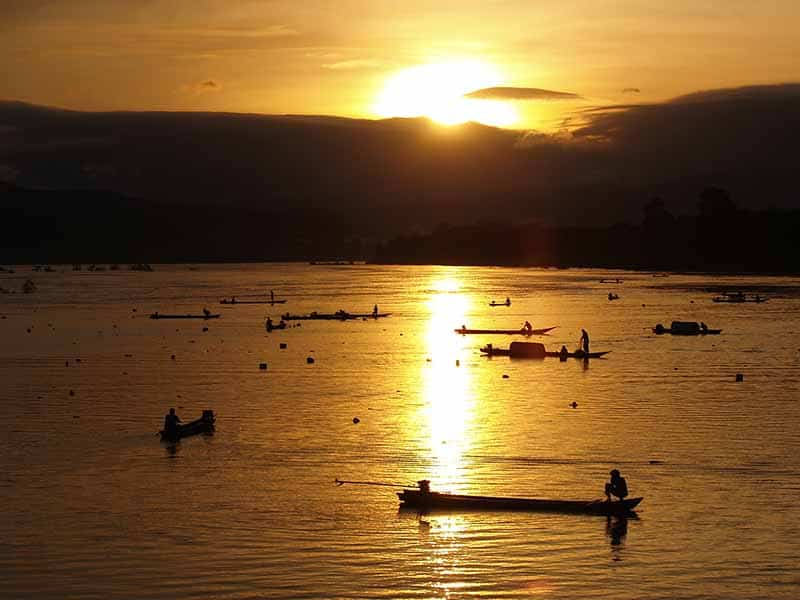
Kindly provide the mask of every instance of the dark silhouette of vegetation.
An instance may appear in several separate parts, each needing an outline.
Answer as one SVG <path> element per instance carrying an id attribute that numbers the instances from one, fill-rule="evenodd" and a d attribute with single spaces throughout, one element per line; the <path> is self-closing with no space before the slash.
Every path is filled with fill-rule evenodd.
<path id="1" fill-rule="evenodd" d="M 673 216 L 660 197 L 651 198 L 644 206 L 642 223 L 638 226 L 619 224 L 607 227 L 553 227 L 491 223 L 454 227 L 442 225 L 429 235 L 408 235 L 398 237 L 378 246 L 374 260 L 385 263 L 500 265 L 575 267 L 592 267 L 728 272 L 800 273 L 800 262 L 796 242 L 800 233 L 800 211 L 771 209 L 756 211 L 739 209 L 725 189 L 710 186 L 699 195 L 696 215 Z"/>

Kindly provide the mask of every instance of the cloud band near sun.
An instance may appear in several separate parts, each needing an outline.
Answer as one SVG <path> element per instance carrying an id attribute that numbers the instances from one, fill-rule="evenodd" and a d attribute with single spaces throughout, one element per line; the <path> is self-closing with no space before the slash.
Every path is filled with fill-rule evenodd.
<path id="1" fill-rule="evenodd" d="M 580 95 L 573 93 L 526 87 L 489 87 L 476 90 L 472 92 L 465 94 L 465 97 L 474 99 L 497 100 L 577 100 L 584 99 Z"/>

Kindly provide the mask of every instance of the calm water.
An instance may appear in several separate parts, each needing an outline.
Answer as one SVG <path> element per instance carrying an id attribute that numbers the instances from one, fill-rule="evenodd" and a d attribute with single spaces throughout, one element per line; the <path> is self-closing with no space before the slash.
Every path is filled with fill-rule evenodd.
<path id="1" fill-rule="evenodd" d="M 27 266 L 0 276 L 0 286 L 18 290 L 28 276 L 40 291 L 0 297 L 0 507 L 0 596 L 7 598 L 681 598 L 736 599 L 800 597 L 800 401 L 800 279 L 717 278 L 599 271 L 424 267 L 321 266 L 301 265 L 158 266 L 153 274 L 124 271 L 31 273 Z M 430 478 L 435 489 L 466 493 L 583 499 L 598 497 L 610 468 L 620 468 L 634 496 L 645 496 L 636 520 L 608 522 L 604 517 L 524 513 L 400 514 L 393 488 L 334 484 L 334 478 L 405 483 Z M 536 327 L 559 326 L 542 340 L 551 349 L 576 346 L 582 326 L 590 332 L 593 350 L 612 350 L 607 359 L 591 361 L 485 359 L 477 350 L 486 341 L 505 348 L 513 336 L 456 336 L 455 326 L 518 328 L 527 318 Z M 267 335 L 263 319 L 284 312 L 370 311 L 375 303 L 393 316 L 377 321 L 315 322 Z M 187 421 L 211 407 L 218 413 L 218 433 L 164 446 L 155 435 L 170 405 Z M 648 327 L 678 319 L 704 321 L 723 335 L 691 338 L 652 335 Z M 766 304 L 724 305 L 710 302 L 715 290 L 739 286 L 771 295 Z M 219 298 L 269 293 L 289 299 L 284 306 L 219 306 Z M 151 321 L 149 312 L 199 312 L 203 305 L 223 314 L 217 321 Z M 487 303 L 508 296 L 513 306 L 490 308 Z M 603 277 L 622 277 L 622 284 L 599 283 Z M 609 303 L 609 290 L 622 297 Z"/>

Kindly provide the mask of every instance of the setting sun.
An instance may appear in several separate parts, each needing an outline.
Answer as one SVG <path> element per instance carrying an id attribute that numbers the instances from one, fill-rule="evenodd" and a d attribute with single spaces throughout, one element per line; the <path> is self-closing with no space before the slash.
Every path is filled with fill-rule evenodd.
<path id="1" fill-rule="evenodd" d="M 485 62 L 464 60 L 433 63 L 406 68 L 387 80 L 373 109 L 376 114 L 382 117 L 410 117 L 425 116 L 437 122 L 448 125 L 474 121 L 489 125 L 503 127 L 515 124 L 520 118 L 516 110 L 509 102 L 491 100 L 481 100 L 465 98 L 465 94 L 482 88 L 503 85 L 503 78 L 495 68 Z"/>

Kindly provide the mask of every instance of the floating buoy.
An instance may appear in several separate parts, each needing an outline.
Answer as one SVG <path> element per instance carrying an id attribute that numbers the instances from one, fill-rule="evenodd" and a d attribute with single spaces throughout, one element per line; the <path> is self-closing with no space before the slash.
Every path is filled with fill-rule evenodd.
<path id="1" fill-rule="evenodd" d="M 307 362 L 307 364 L 314 364 L 315 360 L 314 358 L 309 356 L 306 360 Z"/>
<path id="2" fill-rule="evenodd" d="M 504 379 L 509 379 L 509 375 L 507 374 L 503 374 L 502 377 Z"/>
<path id="3" fill-rule="evenodd" d="M 573 401 L 570 405 L 573 409 L 577 408 L 577 404 L 578 405 L 576 401 Z"/>
<path id="4" fill-rule="evenodd" d="M 260 363 L 259 365 L 259 369 L 262 370 L 266 370 L 267 368 L 267 363 Z"/>
<path id="5" fill-rule="evenodd" d="M 360 421 L 361 420 L 357 417 L 354 417 L 352 420 L 352 421 L 354 424 L 358 424 Z"/>
<path id="6" fill-rule="evenodd" d="M 737 373 L 735 378 L 736 382 L 742 382 L 744 378 L 743 374 L 739 373 Z"/>
<path id="7" fill-rule="evenodd" d="M 287 344 L 285 343 L 280 343 L 279 346 L 280 349 L 285 349 L 287 348 Z"/>

